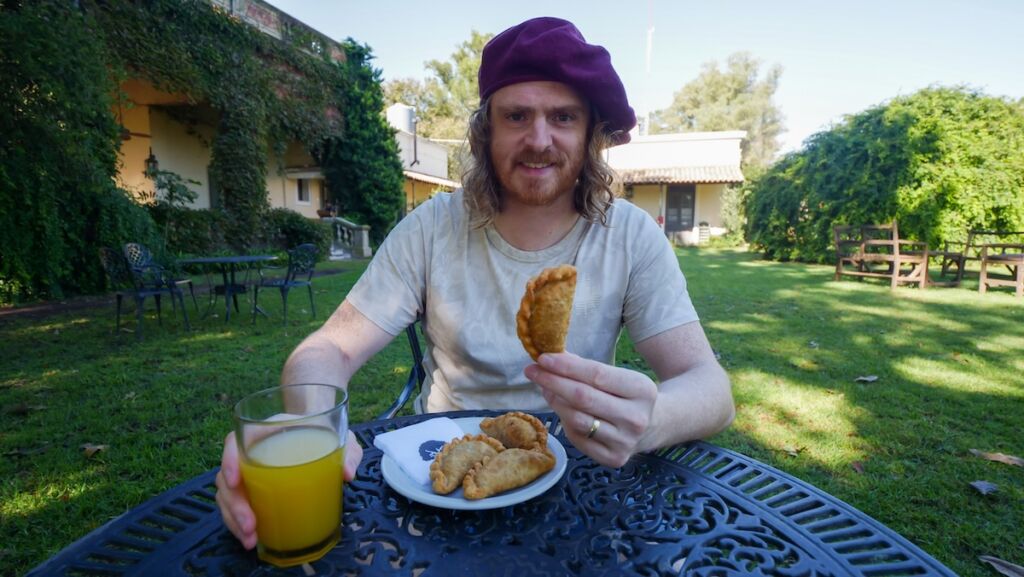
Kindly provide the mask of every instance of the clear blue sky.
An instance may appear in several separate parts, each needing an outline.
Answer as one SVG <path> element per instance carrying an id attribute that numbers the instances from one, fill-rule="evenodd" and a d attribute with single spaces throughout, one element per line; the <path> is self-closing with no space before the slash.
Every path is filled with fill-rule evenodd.
<path id="1" fill-rule="evenodd" d="M 447 60 L 458 44 L 469 38 L 471 30 L 497 33 L 529 17 L 556 16 L 572 20 L 590 42 L 607 47 L 637 113 L 670 105 L 674 93 L 697 76 L 703 63 L 714 60 L 723 64 L 730 53 L 747 50 L 768 65 L 778 63 L 784 68 L 776 100 L 786 118 L 787 133 L 782 136 L 784 151 L 798 148 L 804 139 L 842 117 L 899 95 L 905 95 L 932 84 L 951 85 L 964 84 L 993 95 L 1024 98 L 1024 0 L 874 0 L 844 1 L 800 0 L 633 0 L 519 0 L 515 2 L 481 0 L 269 0 L 272 4 L 335 39 L 350 37 L 371 46 L 385 78 L 425 78 L 424 62 L 433 59 Z M 645 62 L 646 30 L 654 25 L 652 67 L 648 75 Z"/>

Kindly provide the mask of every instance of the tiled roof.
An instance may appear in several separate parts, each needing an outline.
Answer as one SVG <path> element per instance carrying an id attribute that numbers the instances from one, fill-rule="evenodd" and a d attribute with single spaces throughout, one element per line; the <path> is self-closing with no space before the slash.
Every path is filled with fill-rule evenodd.
<path id="1" fill-rule="evenodd" d="M 404 170 L 404 174 L 407 178 L 431 184 L 442 186 L 451 189 L 455 189 L 461 186 L 459 182 L 443 178 L 408 170 Z"/>
<path id="2" fill-rule="evenodd" d="M 698 166 L 663 168 L 633 169 L 620 169 L 616 171 L 623 183 L 628 184 L 721 183 L 738 183 L 743 182 L 744 178 L 739 166 L 731 165 L 723 166 Z"/>

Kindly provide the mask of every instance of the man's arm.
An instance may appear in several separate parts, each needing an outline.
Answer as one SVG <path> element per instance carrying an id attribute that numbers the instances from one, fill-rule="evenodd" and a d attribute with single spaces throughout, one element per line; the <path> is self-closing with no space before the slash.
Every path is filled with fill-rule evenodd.
<path id="1" fill-rule="evenodd" d="M 570 353 L 543 354 L 536 365 L 527 366 L 525 375 L 541 387 L 544 397 L 561 418 L 565 433 L 576 447 L 600 463 L 615 467 L 621 466 L 635 453 L 712 435 L 727 427 L 734 415 L 729 379 L 716 360 L 699 323 L 693 322 L 669 330 L 639 342 L 636 346 L 662 382 L 659 386 L 643 373 L 582 358 Z"/>
<path id="2" fill-rule="evenodd" d="M 390 342 L 394 337 L 379 327 L 345 300 L 335 311 L 323 326 L 303 340 L 290 355 L 283 368 L 281 378 L 281 384 L 321 383 L 346 387 L 352 375 L 370 358 Z"/>
<path id="3" fill-rule="evenodd" d="M 300 384 L 305 383 L 330 384 L 346 387 L 352 375 L 370 358 L 390 342 L 393 336 L 377 326 L 345 300 L 319 330 L 309 335 L 290 355 L 282 372 L 281 384 Z M 225 439 L 220 470 L 216 477 L 216 499 L 225 524 L 247 550 L 256 546 L 256 520 L 239 472 L 239 457 L 233 431 Z M 362 450 L 350 430 L 345 453 L 345 480 L 353 479 L 362 455 Z"/>
<path id="4" fill-rule="evenodd" d="M 637 451 L 646 451 L 695 439 L 707 438 L 725 429 L 733 420 L 735 413 L 729 378 L 716 359 L 700 323 L 692 322 L 651 337 L 636 344 L 636 348 L 654 371 L 660 381 L 657 398 L 648 428 L 637 447 Z"/>

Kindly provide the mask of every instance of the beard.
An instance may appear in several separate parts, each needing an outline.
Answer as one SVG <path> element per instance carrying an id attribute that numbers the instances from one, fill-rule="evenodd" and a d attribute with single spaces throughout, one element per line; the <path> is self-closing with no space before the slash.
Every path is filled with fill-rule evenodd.
<path id="1" fill-rule="evenodd" d="M 511 164 L 496 168 L 496 173 L 504 198 L 512 199 L 521 204 L 529 206 L 550 206 L 566 194 L 572 194 L 574 190 L 583 166 L 583 157 L 573 158 L 561 153 L 541 155 L 525 155 L 515 158 Z M 532 175 L 521 167 L 524 163 L 535 164 L 549 164 L 546 174 Z"/>

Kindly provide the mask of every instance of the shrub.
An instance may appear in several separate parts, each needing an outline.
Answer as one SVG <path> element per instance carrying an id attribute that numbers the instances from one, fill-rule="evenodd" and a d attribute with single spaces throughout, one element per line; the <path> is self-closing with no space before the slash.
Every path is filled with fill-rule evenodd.
<path id="1" fill-rule="evenodd" d="M 769 258 L 823 262 L 831 260 L 831 225 L 899 221 L 901 233 L 938 247 L 944 241 L 964 240 L 970 228 L 1024 230 L 1024 111 L 1015 103 L 961 88 L 929 88 L 850 117 L 835 128 L 812 136 L 804 150 L 786 156 L 750 185 L 746 205 L 748 240 Z"/>
<path id="2" fill-rule="evenodd" d="M 317 245 L 319 257 L 324 257 L 329 253 L 332 236 L 331 227 L 322 221 L 307 218 L 296 212 L 285 208 L 274 208 L 267 212 L 264 221 L 264 241 L 267 247 L 273 250 L 286 250 L 305 243 L 311 243 Z"/>
<path id="3" fill-rule="evenodd" d="M 163 251 L 176 255 L 208 255 L 231 250 L 225 240 L 225 223 L 228 217 L 223 211 L 213 210 L 198 210 L 157 203 L 147 208 L 163 234 L 163 250 L 154 250 L 159 256 Z"/>
<path id="4" fill-rule="evenodd" d="M 102 290 L 105 280 L 97 254 L 98 246 L 118 246 L 126 241 L 151 238 L 155 228 L 147 215 L 114 186 L 119 131 L 111 111 L 116 83 L 105 63 L 108 56 L 89 16 L 62 3 L 18 2 L 0 7 L 0 302 L 6 303 Z"/>

